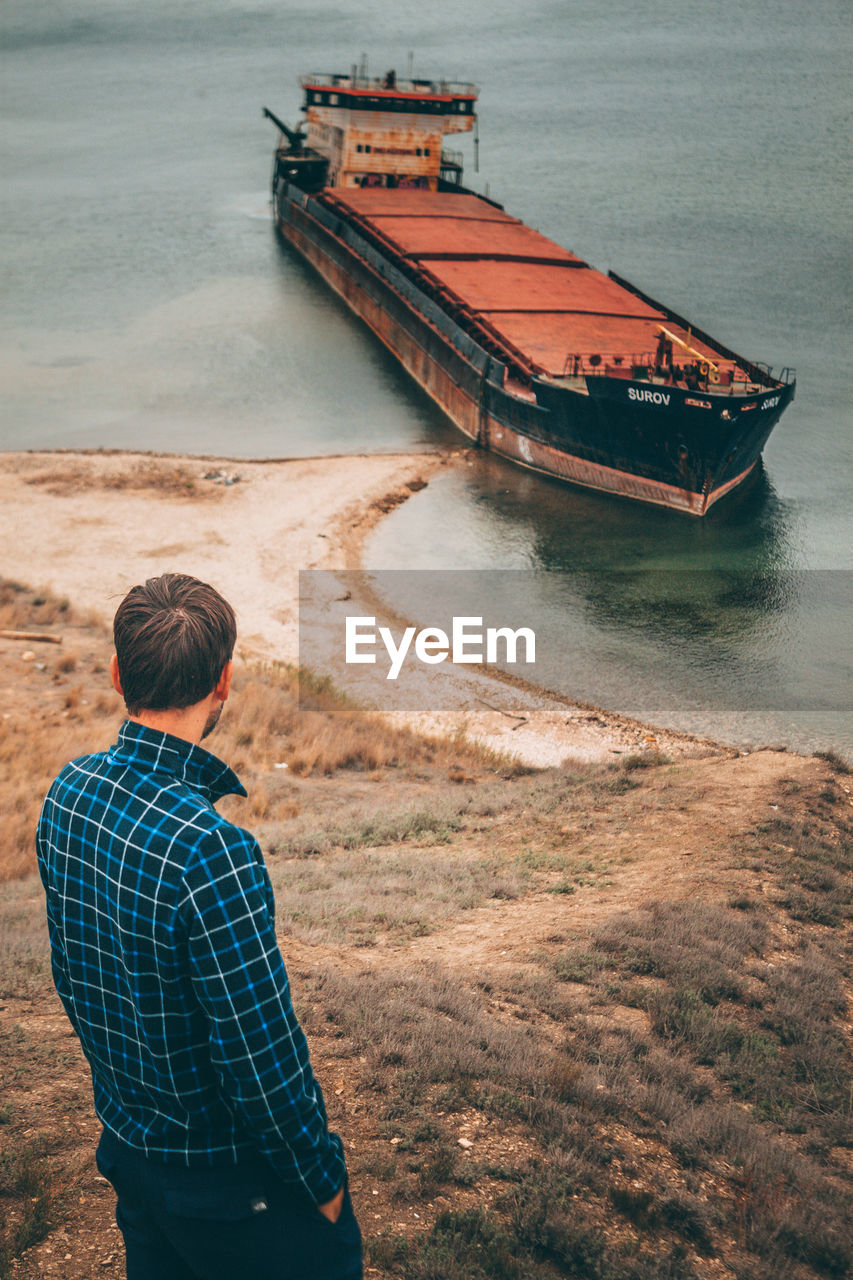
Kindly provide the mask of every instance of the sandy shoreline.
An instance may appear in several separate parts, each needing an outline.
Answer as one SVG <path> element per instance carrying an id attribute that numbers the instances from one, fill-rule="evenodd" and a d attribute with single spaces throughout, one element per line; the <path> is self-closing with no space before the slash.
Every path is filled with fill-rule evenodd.
<path id="1" fill-rule="evenodd" d="M 354 529 L 368 530 L 387 506 L 409 494 L 408 484 L 420 483 L 448 460 L 442 455 L 353 456 L 260 462 L 117 452 L 0 454 L 0 534 L 4 547 L 3 574 L 68 596 L 75 604 L 111 618 L 115 602 L 135 583 L 167 570 L 185 571 L 214 582 L 238 611 L 241 655 L 296 662 L 298 646 L 297 609 L 299 570 L 357 567 L 351 556 Z"/>
<path id="2" fill-rule="evenodd" d="M 298 661 L 298 571 L 360 569 L 363 540 L 382 515 L 423 487 L 440 469 L 456 464 L 466 449 L 426 454 L 362 455 L 267 461 L 254 461 L 106 451 L 6 453 L 0 456 L 0 535 L 4 549 L 3 574 L 36 587 L 46 587 L 108 620 L 123 593 L 136 582 L 169 570 L 187 571 L 214 583 L 235 604 L 240 632 L 238 657 Z M 565 758 L 602 759 L 637 750 L 660 749 L 670 754 L 707 754 L 720 748 L 687 735 L 652 730 L 637 721 L 476 671 L 452 668 L 455 711 L 425 711 L 429 696 L 419 698 L 398 716 L 429 733 L 464 726 L 468 733 L 537 765 L 554 764 Z M 339 682 L 348 674 L 330 650 L 326 670 Z M 365 584 L 370 613 L 377 610 Z M 330 626 L 341 622 L 330 608 Z"/>

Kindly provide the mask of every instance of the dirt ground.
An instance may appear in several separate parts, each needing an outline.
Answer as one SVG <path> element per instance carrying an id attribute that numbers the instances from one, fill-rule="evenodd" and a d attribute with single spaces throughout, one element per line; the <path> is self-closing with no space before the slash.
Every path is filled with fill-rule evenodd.
<path id="1" fill-rule="evenodd" d="M 614 799 L 588 831 L 566 830 L 567 842 L 583 838 L 597 873 L 568 898 L 539 890 L 511 901 L 495 900 L 460 914 L 421 938 L 370 947 L 308 944 L 283 934 L 280 939 L 292 981 L 298 1013 L 303 980 L 323 965 L 367 975 L 390 963 L 416 971 L 438 967 L 463 980 L 489 980 L 499 992 L 502 977 L 542 964 L 543 954 L 589 936 L 594 926 L 617 911 L 663 895 L 670 901 L 724 898 L 738 892 L 760 898 L 770 888 L 764 873 L 733 864 L 732 851 L 761 815 L 771 813 L 782 781 L 806 789 L 819 782 L 827 768 L 822 761 L 775 752 L 761 752 L 736 758 L 719 756 L 685 761 L 664 771 L 644 771 L 642 788 Z M 12 1265 L 10 1274 L 23 1280 L 91 1280 L 124 1274 L 121 1240 L 113 1219 L 113 1195 L 92 1162 L 99 1128 L 92 1110 L 89 1072 L 74 1035 L 53 993 L 48 989 L 27 999 L 8 997 L 0 1003 L 0 1028 L 38 1047 L 24 1075 L 5 1080 L 3 1103 L 14 1110 L 19 1136 L 29 1141 L 44 1137 L 68 1184 L 65 1221 Z M 310 1037 L 312 1059 L 328 1100 L 331 1124 L 346 1138 L 353 1198 L 366 1238 L 387 1230 L 412 1235 L 427 1229 L 443 1209 L 493 1201 L 499 1186 L 485 1178 L 469 1189 L 438 1193 L 414 1203 L 401 1202 L 388 1182 L 375 1178 L 369 1170 L 396 1156 L 396 1143 L 360 1088 L 363 1068 L 332 1027 L 324 1035 L 319 1008 Z M 485 1164 L 524 1158 L 525 1135 L 484 1119 L 478 1112 L 460 1112 L 452 1120 L 463 1159 Z M 467 841 L 468 852 L 484 848 L 497 855 L 509 835 L 498 821 Z M 33 878 L 24 885 L 18 908 L 37 920 L 43 908 L 40 887 Z M 642 1026 L 646 1016 L 633 1008 L 610 1008 L 610 1021 Z M 730 1269 L 709 1258 L 701 1275 L 731 1276 Z M 56 690 L 46 686 L 33 710 L 45 709 Z M 425 861 L 444 847 L 424 845 L 418 854 Z M 382 1267 L 368 1266 L 366 1274 L 378 1278 L 392 1274 Z"/>

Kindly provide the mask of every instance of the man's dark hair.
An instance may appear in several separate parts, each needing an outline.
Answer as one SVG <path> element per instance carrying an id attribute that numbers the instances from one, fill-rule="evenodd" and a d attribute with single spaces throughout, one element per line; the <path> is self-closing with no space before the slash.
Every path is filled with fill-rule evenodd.
<path id="1" fill-rule="evenodd" d="M 168 573 L 132 588 L 118 607 L 113 624 L 114 640 L 123 695 L 129 713 L 133 715 L 142 710 L 164 710 L 192 706 L 212 692 L 233 652 L 237 634 L 234 610 L 213 587 L 189 575 Z"/>

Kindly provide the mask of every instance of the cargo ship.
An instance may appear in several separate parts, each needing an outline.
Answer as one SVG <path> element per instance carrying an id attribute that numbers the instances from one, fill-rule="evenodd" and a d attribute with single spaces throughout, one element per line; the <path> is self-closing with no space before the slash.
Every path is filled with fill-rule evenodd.
<path id="1" fill-rule="evenodd" d="M 612 271 L 606 275 L 506 212 L 500 204 L 463 186 L 462 155 L 444 147 L 445 136 L 475 130 L 478 88 L 466 83 L 368 75 L 364 64 L 339 75 L 314 74 L 302 78 L 304 120 L 293 130 L 265 107 L 263 112 L 279 129 L 272 179 L 273 212 L 279 231 L 366 323 L 463 433 L 479 445 L 525 466 L 580 485 L 701 516 L 753 474 L 770 433 L 795 394 L 796 376 L 744 359 Z"/>

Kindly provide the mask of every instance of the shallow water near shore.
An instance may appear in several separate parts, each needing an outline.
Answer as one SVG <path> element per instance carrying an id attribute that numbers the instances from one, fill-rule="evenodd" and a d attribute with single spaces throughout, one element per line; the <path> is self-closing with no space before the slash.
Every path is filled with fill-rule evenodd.
<path id="1" fill-rule="evenodd" d="M 487 625 L 533 628 L 536 636 L 536 664 L 506 669 L 544 687 L 658 725 L 717 739 L 741 747 L 781 743 L 804 752 L 832 747 L 853 756 L 850 649 L 839 648 L 853 609 L 853 573 L 843 569 L 802 569 L 780 552 L 780 523 L 774 519 L 774 503 L 763 476 L 728 516 L 697 523 L 671 513 L 649 510 L 643 524 L 633 507 L 579 492 L 567 496 L 560 485 L 530 477 L 527 484 L 506 485 L 506 469 L 490 458 L 476 458 L 470 467 L 439 477 L 376 528 L 365 550 L 380 592 L 401 614 L 424 625 L 461 613 L 485 617 Z M 403 562 L 410 572 L 386 574 Z M 606 520 L 608 538 L 597 536 Z"/>
<path id="2" fill-rule="evenodd" d="M 0 448 L 107 447 L 252 457 L 419 450 L 463 440 L 381 347 L 272 232 L 267 190 L 275 130 L 260 118 L 263 103 L 293 123 L 300 99 L 299 73 L 347 68 L 367 49 L 373 70 L 405 69 L 410 48 L 416 73 L 471 79 L 481 86 L 480 173 L 474 174 L 471 139 L 464 139 L 468 182 L 601 269 L 614 269 L 750 358 L 798 367 L 798 396 L 771 438 L 755 485 L 701 522 L 566 488 L 487 457 L 441 477 L 387 519 L 368 547 L 376 566 L 524 568 L 564 587 L 535 592 L 530 605 L 563 621 L 574 663 L 544 678 L 569 693 L 643 717 L 668 700 L 680 726 L 735 741 L 777 740 L 850 752 L 850 570 L 851 410 L 847 195 L 851 170 L 849 9 L 837 0 L 810 11 L 794 1 L 717 0 L 688 15 L 669 0 L 601 7 L 588 0 L 466 6 L 463 31 L 457 8 L 368 2 L 356 13 L 323 0 L 310 8 L 217 1 L 68 0 L 50 10 L 10 0 L 2 15 L 0 134 L 5 180 L 0 200 L 0 260 L 3 266 Z M 740 631 L 720 603 L 734 570 L 764 585 L 742 606 Z M 639 608 L 635 573 L 681 573 L 675 601 L 658 586 Z M 792 695 L 771 713 L 755 711 L 777 676 Z"/>

